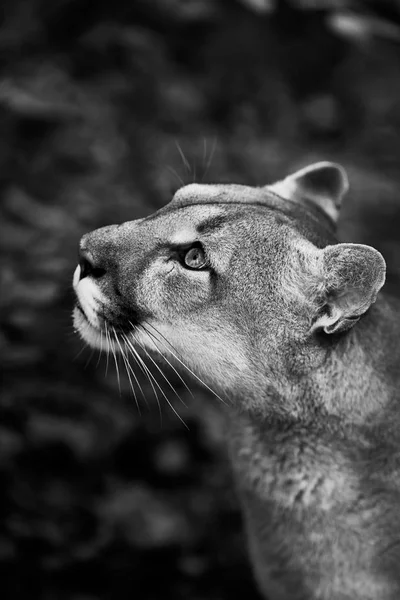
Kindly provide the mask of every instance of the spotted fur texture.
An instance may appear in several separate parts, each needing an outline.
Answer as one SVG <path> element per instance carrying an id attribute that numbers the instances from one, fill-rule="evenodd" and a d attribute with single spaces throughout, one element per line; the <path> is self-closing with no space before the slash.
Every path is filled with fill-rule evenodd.
<path id="1" fill-rule="evenodd" d="M 147 218 L 93 231 L 81 240 L 82 261 L 73 279 L 78 301 L 74 314 L 76 329 L 89 344 L 99 347 L 106 327 L 112 327 L 130 343 L 158 353 L 161 344 L 172 360 L 178 356 L 201 378 L 227 400 L 228 442 L 239 495 L 242 501 L 252 563 L 261 592 L 270 600 L 398 600 L 400 596 L 400 366 L 398 310 L 380 291 L 385 281 L 385 262 L 377 250 L 360 244 L 337 244 L 335 220 L 348 185 L 344 169 L 331 163 L 318 163 L 271 186 L 256 188 L 234 185 L 190 185 L 179 190 L 169 205 Z M 186 267 L 183 256 L 194 243 L 204 250 L 207 267 L 199 270 Z"/>

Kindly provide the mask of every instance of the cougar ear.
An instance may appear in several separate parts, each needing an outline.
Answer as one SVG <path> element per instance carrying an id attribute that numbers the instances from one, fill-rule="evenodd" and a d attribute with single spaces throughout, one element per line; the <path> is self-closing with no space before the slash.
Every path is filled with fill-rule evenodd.
<path id="1" fill-rule="evenodd" d="M 319 283 L 317 284 L 316 297 L 319 307 L 312 326 L 312 330 L 322 330 L 326 333 L 330 334 L 344 331 L 351 328 L 375 301 L 378 293 L 385 281 L 386 264 L 384 259 L 378 251 L 367 245 L 344 243 L 326 247 L 322 250 L 317 262 L 318 276 Z"/>
<path id="2" fill-rule="evenodd" d="M 267 187 L 282 197 L 287 199 L 299 202 L 304 204 L 313 203 L 319 206 L 332 219 L 336 222 L 338 217 L 342 199 L 349 187 L 348 178 L 346 172 L 343 167 L 335 163 L 329 162 L 319 162 L 300 170 L 281 181 Z"/>

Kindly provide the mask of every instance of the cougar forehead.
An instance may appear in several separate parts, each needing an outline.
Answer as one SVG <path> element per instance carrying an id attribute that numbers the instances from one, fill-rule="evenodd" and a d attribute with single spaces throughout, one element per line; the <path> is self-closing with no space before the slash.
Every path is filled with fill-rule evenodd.
<path id="1" fill-rule="evenodd" d="M 272 199 L 275 196 L 265 188 L 258 188 L 237 184 L 189 184 L 179 189 L 168 206 L 174 208 L 189 204 L 216 203 L 224 204 L 228 202 L 231 204 L 255 204 L 262 203 L 268 207 L 268 198 Z"/>
<path id="2" fill-rule="evenodd" d="M 219 185 L 207 184 L 198 184 L 194 183 L 181 187 L 175 194 L 172 203 L 178 204 L 184 202 L 191 201 L 195 203 L 209 200 L 217 202 L 224 194 L 224 192 Z"/>

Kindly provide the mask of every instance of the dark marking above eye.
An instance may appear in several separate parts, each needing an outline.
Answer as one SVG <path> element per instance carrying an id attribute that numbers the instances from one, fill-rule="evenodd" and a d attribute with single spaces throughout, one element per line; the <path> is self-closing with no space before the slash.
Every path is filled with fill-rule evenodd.
<path id="1" fill-rule="evenodd" d="M 220 228 L 225 224 L 227 219 L 225 215 L 219 215 L 208 218 L 196 226 L 197 233 L 204 233 Z"/>

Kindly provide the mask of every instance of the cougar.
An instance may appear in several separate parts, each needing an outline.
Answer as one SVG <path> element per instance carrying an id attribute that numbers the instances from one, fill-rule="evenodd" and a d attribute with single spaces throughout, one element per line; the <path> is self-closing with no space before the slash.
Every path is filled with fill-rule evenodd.
<path id="1" fill-rule="evenodd" d="M 307 167 L 274 184 L 257 188 L 240 185 L 190 184 L 179 189 L 169 204 L 146 218 L 98 229 L 84 236 L 80 244 L 80 262 L 72 279 L 77 299 L 73 317 L 76 330 L 90 346 L 139 349 L 167 355 L 178 365 L 185 364 L 227 403 L 227 441 L 246 528 L 251 563 L 261 593 L 269 600 L 400 600 L 400 410 L 399 319 L 395 301 L 380 292 L 385 280 L 386 263 L 378 250 L 366 245 L 336 242 L 336 225 L 342 199 L 348 188 L 347 174 L 340 165 L 324 162 Z"/>

